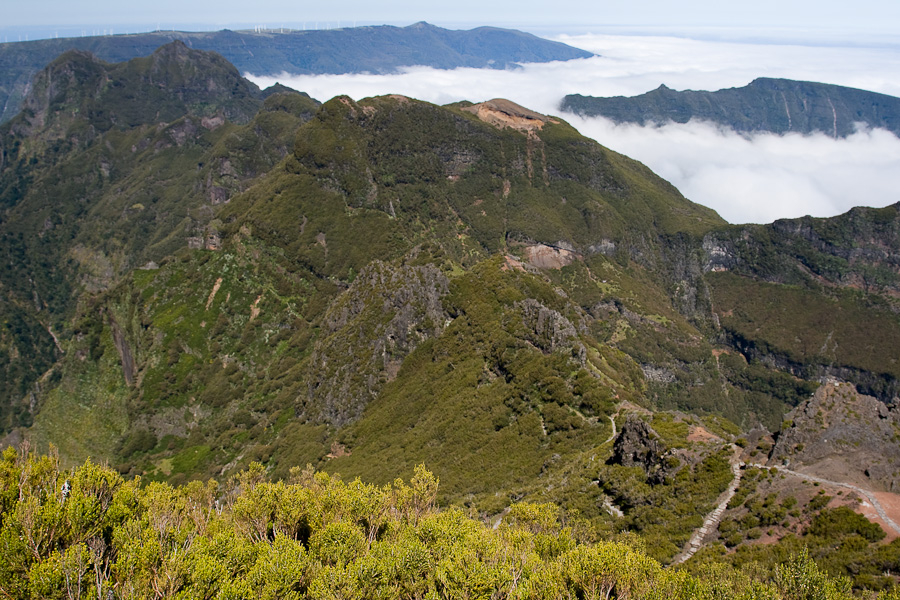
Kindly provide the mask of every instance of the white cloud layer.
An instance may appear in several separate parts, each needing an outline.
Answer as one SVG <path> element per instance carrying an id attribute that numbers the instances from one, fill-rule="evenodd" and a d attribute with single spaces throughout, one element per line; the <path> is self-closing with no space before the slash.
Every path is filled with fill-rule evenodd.
<path id="1" fill-rule="evenodd" d="M 570 122 L 586 135 L 629 156 L 636 157 L 673 184 L 688 198 L 715 209 L 723 218 L 733 223 L 763 223 L 782 218 L 810 215 L 823 217 L 843 213 L 855 206 L 882 206 L 900 201 L 896 180 L 900 171 L 900 139 L 885 130 L 861 131 L 845 139 L 835 140 L 821 134 L 811 136 L 762 134 L 746 138 L 707 123 L 672 124 L 661 127 L 618 126 L 607 120 L 571 118 Z"/>
<path id="2" fill-rule="evenodd" d="M 480 101 L 501 96 L 543 113 L 559 114 L 558 103 L 568 93 L 602 96 L 641 94 L 664 83 L 674 89 L 715 89 L 745 85 L 758 76 L 779 77 L 839 84 L 900 96 L 900 48 L 899 44 L 823 46 L 742 43 L 645 36 L 580 35 L 557 38 L 569 44 L 596 52 L 602 56 L 576 61 L 526 65 L 521 69 L 506 71 L 463 69 L 447 71 L 414 66 L 392 75 L 358 74 L 267 78 L 250 76 L 262 88 L 279 81 L 323 101 L 343 93 L 355 99 L 394 92 L 440 104 L 463 100 Z M 562 115 L 586 135 L 615 150 L 642 161 L 678 187 L 690 199 L 713 208 L 731 222 L 764 222 L 803 215 L 832 216 L 859 205 L 884 206 L 900 200 L 896 185 L 900 168 L 900 139 L 884 131 L 863 131 L 841 141 L 822 136 L 737 135 L 703 123 L 659 127 L 617 126 L 603 119 L 586 119 Z"/>

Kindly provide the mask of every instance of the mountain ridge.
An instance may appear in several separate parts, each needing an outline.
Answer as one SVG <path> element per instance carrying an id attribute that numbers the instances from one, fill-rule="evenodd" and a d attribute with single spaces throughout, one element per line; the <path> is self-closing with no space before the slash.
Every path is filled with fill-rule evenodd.
<path id="1" fill-rule="evenodd" d="M 181 40 L 192 48 L 218 52 L 243 72 L 257 75 L 346 73 L 363 72 L 393 72 L 404 66 L 424 65 L 442 69 L 465 67 L 506 69 L 523 62 L 540 62 L 590 57 L 591 53 L 515 30 L 486 27 L 465 31 L 447 30 L 424 22 L 402 28 L 393 26 L 371 26 L 330 30 L 291 31 L 282 33 L 277 30 L 254 31 L 182 32 L 159 31 L 147 33 L 43 40 L 0 44 L 0 123 L 16 115 L 33 75 L 64 51 L 70 49 L 87 50 L 103 60 L 116 63 L 151 54 L 159 47 L 175 40 Z"/>
<path id="2" fill-rule="evenodd" d="M 770 132 L 779 134 L 794 133 L 823 133 L 835 138 L 848 136 L 855 132 L 857 122 L 871 128 L 882 128 L 900 136 L 900 98 L 838 85 L 784 79 L 758 78 L 746 86 L 715 91 L 676 91 L 664 86 L 638 96 L 601 98 L 577 95 L 566 96 L 560 106 L 561 110 L 587 117 L 604 116 L 618 123 L 655 124 L 661 125 L 669 122 L 686 123 L 692 119 L 712 122 L 741 133 Z"/>

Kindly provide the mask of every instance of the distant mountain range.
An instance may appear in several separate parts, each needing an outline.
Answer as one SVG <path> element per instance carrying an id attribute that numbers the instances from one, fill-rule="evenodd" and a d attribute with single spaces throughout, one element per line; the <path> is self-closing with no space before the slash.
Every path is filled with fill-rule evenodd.
<path id="1" fill-rule="evenodd" d="M 900 98 L 858 89 L 828 84 L 784 79 L 758 78 L 745 87 L 724 89 L 713 92 L 703 91 L 675 91 L 663 85 L 653 91 L 634 97 L 599 97 L 568 95 L 562 101 L 560 110 L 588 117 L 603 116 L 618 123 L 661 124 L 669 122 L 685 123 L 693 119 L 712 122 L 740 132 L 809 133 L 819 132 L 836 138 L 851 135 L 859 123 L 872 128 L 884 128 L 900 136 Z"/>
<path id="2" fill-rule="evenodd" d="M 297 74 L 339 74 L 357 72 L 386 73 L 405 66 L 422 65 L 442 69 L 465 67 L 506 69 L 521 63 L 566 60 L 590 57 L 592 53 L 516 30 L 482 27 L 470 30 L 449 30 L 422 22 L 406 27 L 376 26 L 310 31 L 223 31 L 198 33 L 161 31 L 137 34 L 56 39 L 0 44 L 0 122 L 10 119 L 18 112 L 30 81 L 37 72 L 62 53 L 72 49 L 85 50 L 108 62 L 120 62 L 149 55 L 160 46 L 179 39 L 190 47 L 220 53 L 241 72 L 258 75 Z"/>

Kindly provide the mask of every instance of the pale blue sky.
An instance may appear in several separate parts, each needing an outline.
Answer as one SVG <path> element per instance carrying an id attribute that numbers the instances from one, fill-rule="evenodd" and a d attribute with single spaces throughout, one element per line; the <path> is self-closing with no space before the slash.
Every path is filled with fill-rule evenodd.
<path id="1" fill-rule="evenodd" d="M 0 10 L 0 31 L 51 31 L 55 26 L 68 36 L 78 27 L 90 34 L 103 29 L 120 33 L 143 28 L 216 29 L 224 27 L 244 27 L 257 25 L 319 28 L 381 23 L 403 25 L 423 20 L 442 26 L 463 28 L 481 24 L 540 31 L 594 28 L 613 25 L 624 26 L 678 28 L 760 28 L 779 30 L 826 30 L 853 34 L 865 31 L 887 33 L 900 32 L 900 3 L 896 0 L 859 0 L 850 4 L 844 0 L 755 0 L 741 3 L 719 0 L 555 0 L 551 2 L 532 0 L 489 2 L 473 0 L 433 3 L 404 0 L 343 0 L 331 3 L 289 0 L 262 0 L 255 2 L 228 0 L 125 2 L 118 0 L 31 0 L 25 3 L 6 0 Z"/>

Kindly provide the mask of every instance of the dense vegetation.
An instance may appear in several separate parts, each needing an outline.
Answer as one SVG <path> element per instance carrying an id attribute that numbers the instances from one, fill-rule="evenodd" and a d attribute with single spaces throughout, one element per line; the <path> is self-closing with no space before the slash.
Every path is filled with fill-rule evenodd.
<path id="1" fill-rule="evenodd" d="M 438 480 L 421 466 L 407 485 L 401 480 L 379 487 L 294 468 L 288 481 L 267 482 L 262 466 L 255 463 L 222 486 L 211 480 L 182 486 L 122 480 L 116 472 L 89 462 L 70 470 L 61 470 L 56 458 L 7 449 L 0 459 L 0 590 L 6 598 L 454 598 L 625 598 L 838 600 L 851 598 L 846 580 L 827 577 L 802 550 L 770 573 L 714 565 L 694 573 L 664 568 L 646 555 L 634 537 L 598 541 L 578 520 L 570 520 L 551 504 L 514 504 L 498 528 L 489 528 L 457 508 L 435 508 Z"/>
<path id="2" fill-rule="evenodd" d="M 63 352 L 54 339 L 56 332 L 65 337 L 81 290 L 96 294 L 136 267 L 152 263 L 183 247 L 188 236 L 205 245 L 219 235 L 207 204 L 220 203 L 282 159 L 293 142 L 293 131 L 316 110 L 317 102 L 295 92 L 263 95 L 222 58 L 190 50 L 177 42 L 142 60 L 108 66 L 82 53 L 70 53 L 55 61 L 34 83 L 36 101 L 12 123 L 5 125 L 0 136 L 0 204 L 3 208 L 0 236 L 6 249 L 0 272 L 4 302 L 0 303 L 0 368 L 6 384 L 0 390 L 0 428 L 30 424 L 30 412 L 18 404 L 23 397 L 45 390 L 58 378 L 50 369 Z M 158 118 L 173 119 L 167 127 L 159 127 Z M 101 94 L 92 90 L 105 81 Z"/>

